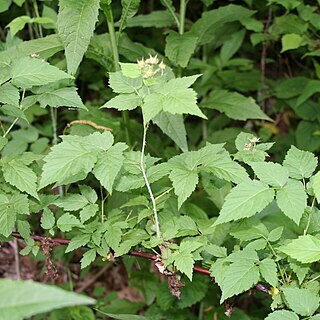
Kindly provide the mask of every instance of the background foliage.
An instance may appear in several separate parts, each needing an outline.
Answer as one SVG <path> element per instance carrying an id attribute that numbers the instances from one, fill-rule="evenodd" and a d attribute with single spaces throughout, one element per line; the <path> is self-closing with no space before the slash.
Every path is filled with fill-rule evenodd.
<path id="1" fill-rule="evenodd" d="M 319 223 L 320 177 L 316 155 L 320 148 L 319 130 L 320 42 L 319 1 L 281 0 L 232 1 L 112 0 L 1 0 L 0 5 L 0 117 L 1 124 L 0 225 L 1 240 L 10 241 L 15 277 L 26 279 L 25 264 L 33 264 L 34 280 L 45 282 L 50 277 L 59 285 L 70 291 L 85 292 L 96 300 L 49 288 L 33 283 L 2 280 L 1 301 L 7 296 L 16 303 L 16 319 L 42 312 L 35 319 L 178 319 L 225 319 L 230 316 L 236 319 L 319 319 L 319 268 L 317 262 L 320 257 Z M 49 243 L 35 241 L 32 234 L 69 239 L 67 246 L 53 249 Z M 156 264 L 131 258 L 127 254 L 136 248 L 159 255 Z M 193 273 L 194 265 L 206 267 L 214 279 Z M 38 301 L 37 308 L 20 309 L 18 304 L 25 296 L 30 298 L 26 305 Z M 53 298 L 45 304 L 31 293 L 37 290 Z M 18 231 L 25 242 L 12 241 L 11 233 Z M 77 304 L 81 306 L 47 312 L 53 309 Z M 2 302 L 3 315 L 12 311 Z M 17 247 L 25 258 L 19 262 Z M 80 305 L 95 303 L 95 308 Z"/>

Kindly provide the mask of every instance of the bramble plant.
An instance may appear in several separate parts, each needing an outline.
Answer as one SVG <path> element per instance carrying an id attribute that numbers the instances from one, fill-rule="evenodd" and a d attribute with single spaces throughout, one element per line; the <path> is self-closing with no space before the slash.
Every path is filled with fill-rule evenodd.
<path id="1" fill-rule="evenodd" d="M 69 283 L 64 289 L 86 292 L 98 300 L 35 283 L 0 280 L 0 316 L 18 320 L 26 317 L 73 320 L 86 319 L 220 319 L 319 320 L 320 288 L 318 262 L 320 258 L 320 174 L 316 152 L 320 149 L 318 100 L 320 68 L 316 58 L 319 54 L 319 4 L 292 0 L 246 1 L 222 1 L 221 5 L 209 0 L 193 1 L 179 0 L 179 13 L 171 0 L 141 2 L 137 0 L 62 0 L 56 1 L 7 0 L 0 2 L 0 21 L 4 16 L 5 25 L 0 24 L 0 123 L 3 134 L 0 138 L 0 241 L 11 241 L 17 278 L 22 278 L 18 253 L 42 262 L 47 276 L 56 279 L 63 272 Z M 115 279 L 125 272 L 128 277 L 123 284 L 95 284 L 104 273 Z M 153 269 L 147 261 L 135 260 L 129 254 L 153 259 Z M 54 244 L 67 245 L 53 251 Z M 80 305 L 95 303 L 95 309 Z M 306 62 L 303 67 L 297 61 L 302 57 Z M 80 306 L 59 310 L 51 310 L 75 305 Z"/>

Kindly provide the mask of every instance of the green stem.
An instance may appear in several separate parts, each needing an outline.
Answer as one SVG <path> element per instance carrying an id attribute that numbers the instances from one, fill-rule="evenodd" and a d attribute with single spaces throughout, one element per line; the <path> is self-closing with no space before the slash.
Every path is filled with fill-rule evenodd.
<path id="1" fill-rule="evenodd" d="M 180 13 L 179 30 L 179 34 L 182 35 L 184 34 L 185 23 L 186 9 L 186 0 L 180 0 Z"/>
<path id="2" fill-rule="evenodd" d="M 31 0 L 33 1 L 33 5 L 36 17 L 38 18 L 40 17 L 37 3 L 37 0 Z M 38 25 L 39 34 L 41 38 L 43 37 L 43 33 L 42 26 L 39 22 Z"/>
<path id="3" fill-rule="evenodd" d="M 155 221 L 155 224 L 156 234 L 159 239 L 161 236 L 160 227 L 159 223 L 157 210 L 155 197 L 154 196 L 149 182 L 147 176 L 145 169 L 145 163 L 144 159 L 145 155 L 146 135 L 148 127 L 147 123 L 145 126 L 144 124 L 143 137 L 142 146 L 140 163 L 140 167 L 145 183 L 149 193 L 153 208 L 153 212 Z"/>
<path id="4" fill-rule="evenodd" d="M 19 117 L 17 117 L 12 123 L 5 133 L 4 132 L 3 138 L 5 138 L 9 133 L 19 119 Z"/>
<path id="5" fill-rule="evenodd" d="M 32 26 L 29 22 L 28 25 L 29 35 L 31 40 L 34 39 L 34 34 Z M 29 16 L 31 19 L 31 14 L 29 8 L 28 1 L 25 1 L 25 9 L 27 16 Z"/>
<path id="6" fill-rule="evenodd" d="M 110 4 L 101 3 L 101 6 L 105 15 L 107 22 L 109 33 L 111 44 L 114 63 L 114 67 L 116 71 L 120 71 L 119 59 L 119 55 L 115 31 L 114 22 L 112 9 Z M 124 111 L 122 111 L 122 116 L 124 124 L 125 129 L 126 143 L 131 147 L 130 128 L 129 114 L 127 110 Z"/>

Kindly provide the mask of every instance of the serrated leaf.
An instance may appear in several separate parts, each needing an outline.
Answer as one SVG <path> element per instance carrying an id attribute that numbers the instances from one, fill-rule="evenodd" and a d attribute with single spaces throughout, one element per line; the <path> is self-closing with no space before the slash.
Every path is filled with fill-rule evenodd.
<path id="1" fill-rule="evenodd" d="M 318 172 L 313 176 L 312 185 L 313 190 L 315 195 L 318 202 L 319 204 L 320 202 L 320 171 Z"/>
<path id="2" fill-rule="evenodd" d="M 10 235 L 13 230 L 15 224 L 16 218 L 16 214 L 14 210 L 12 210 L 9 204 L 9 200 L 7 196 L 1 194 L 0 197 L 0 234 L 5 235 L 3 236 L 8 237 Z"/>
<path id="3" fill-rule="evenodd" d="M 288 305 L 292 310 L 300 315 L 305 316 L 310 316 L 318 309 L 319 305 L 319 296 L 314 294 L 313 292 L 307 289 L 301 288 L 303 289 L 297 288 L 283 288 L 282 290 L 284 294 L 285 299 Z"/>
<path id="4" fill-rule="evenodd" d="M 254 180 L 249 182 L 244 182 L 234 187 L 231 191 L 227 196 L 220 212 L 220 214 L 214 225 L 218 225 L 219 224 L 252 216 L 261 211 L 273 200 L 274 196 L 274 191 L 265 184 L 259 181 Z"/>
<path id="5" fill-rule="evenodd" d="M 174 115 L 167 112 L 160 112 L 159 114 L 154 117 L 152 121 L 167 135 L 180 147 L 183 152 L 187 152 L 188 148 L 186 136 L 186 131 L 182 116 L 180 115 Z"/>
<path id="6" fill-rule="evenodd" d="M 75 250 L 81 247 L 86 245 L 89 242 L 91 238 L 91 234 L 81 234 L 72 238 L 67 247 L 65 253 L 67 253 Z"/>
<path id="7" fill-rule="evenodd" d="M 287 168 L 289 172 L 289 176 L 292 178 L 297 179 L 310 178 L 316 167 L 318 163 L 317 159 L 311 152 L 305 151 L 300 150 L 294 146 L 291 146 L 285 157 L 283 164 L 283 166 Z"/>
<path id="8" fill-rule="evenodd" d="M 62 208 L 66 211 L 76 211 L 82 208 L 88 204 L 88 200 L 83 195 L 77 194 L 67 194 L 67 195 L 58 199 L 54 202 L 55 205 Z"/>
<path id="9" fill-rule="evenodd" d="M 225 114 L 229 117 L 233 119 L 237 120 L 258 119 L 271 120 L 261 109 L 256 103 L 253 98 L 244 96 L 238 93 L 234 92 L 229 92 L 225 90 L 216 90 L 211 92 L 209 98 L 205 102 L 201 103 L 201 106 L 206 108 L 215 109 Z"/>
<path id="10" fill-rule="evenodd" d="M 246 260 L 242 260 L 234 263 L 229 266 L 224 275 L 221 289 L 222 291 L 222 296 L 220 302 L 221 303 L 226 300 L 226 299 L 250 289 L 259 281 L 260 274 L 259 273 L 259 268 L 251 261 Z"/>
<path id="11" fill-rule="evenodd" d="M 281 53 L 286 51 L 288 50 L 292 50 L 298 48 L 305 43 L 306 44 L 304 40 L 301 35 L 290 33 L 292 34 L 286 34 L 282 36 L 281 40 L 282 46 Z"/>
<path id="12" fill-rule="evenodd" d="M 121 228 L 116 226 L 110 226 L 107 230 L 104 235 L 104 238 L 106 242 L 112 249 L 116 249 L 119 245 L 121 240 L 122 234 Z"/>
<path id="13" fill-rule="evenodd" d="M 289 179 L 288 183 L 284 187 L 276 191 L 276 200 L 277 204 L 283 213 L 291 219 L 298 225 L 305 210 L 307 206 L 307 196 L 302 183 L 293 179 Z"/>
<path id="14" fill-rule="evenodd" d="M 33 170 L 29 168 L 19 159 L 13 159 L 13 160 L 6 162 L 2 165 L 2 169 L 5 181 L 10 184 L 14 186 L 22 192 L 26 192 L 34 197 L 34 198 L 39 199 L 37 192 L 37 177 Z"/>
<path id="15" fill-rule="evenodd" d="M 139 8 L 140 4 L 140 0 L 121 0 L 122 9 L 122 13 L 120 19 L 119 28 L 119 32 L 121 32 L 126 26 L 127 21 L 134 16 L 137 12 Z"/>
<path id="16" fill-rule="evenodd" d="M 290 267 L 297 276 L 298 280 L 299 280 L 299 284 L 303 284 L 302 283 L 310 270 L 310 264 L 303 264 L 295 260 L 288 262 L 290 263 Z"/>
<path id="17" fill-rule="evenodd" d="M 223 64 L 230 60 L 234 54 L 238 51 L 241 46 L 243 42 L 246 31 L 247 30 L 243 29 L 239 31 L 232 34 L 229 39 L 225 40 L 221 48 L 220 55 L 221 60 Z"/>
<path id="18" fill-rule="evenodd" d="M 69 213 L 64 213 L 57 221 L 57 225 L 60 230 L 64 232 L 66 232 L 70 231 L 73 227 L 77 226 L 81 226 L 81 224 L 79 220 L 73 215 L 72 215 Z"/>
<path id="19" fill-rule="evenodd" d="M 275 288 L 276 288 L 278 284 L 277 267 L 275 261 L 269 258 L 265 258 L 267 259 L 262 260 L 259 265 L 259 270 L 261 274 L 261 275 L 265 280 L 267 282 Z"/>
<path id="20" fill-rule="evenodd" d="M 113 146 L 105 153 L 99 156 L 98 160 L 93 170 L 94 176 L 100 181 L 101 185 L 105 187 L 109 193 L 112 193 L 112 190 L 115 179 L 120 171 L 123 164 L 124 159 L 123 152 L 127 149 L 127 145 L 123 143 L 118 143 Z"/>
<path id="21" fill-rule="evenodd" d="M 297 100 L 296 105 L 294 106 L 298 107 L 299 106 L 310 98 L 311 96 L 320 91 L 320 81 L 318 80 L 308 80 L 306 85 L 305 85 L 301 94 Z"/>
<path id="22" fill-rule="evenodd" d="M 286 245 L 279 248 L 279 250 L 283 252 L 289 256 L 303 263 L 309 263 L 314 262 L 320 260 L 320 240 L 312 235 L 303 235 L 298 238 L 293 240 Z"/>
<path id="23" fill-rule="evenodd" d="M 65 107 L 74 107 L 87 110 L 86 106 L 83 103 L 80 97 L 77 92 L 77 88 L 73 87 L 65 87 L 67 88 L 56 89 L 58 90 L 46 92 L 42 94 L 38 97 L 38 100 L 40 104 L 40 106 L 44 108 L 48 105 L 52 107 L 56 107 L 60 106 Z"/>
<path id="24" fill-rule="evenodd" d="M 95 216 L 99 209 L 98 205 L 96 204 L 89 204 L 82 209 L 79 214 L 80 215 L 80 219 L 81 223 L 83 223 L 91 218 Z"/>
<path id="25" fill-rule="evenodd" d="M 254 171 L 254 172 L 261 181 L 270 185 L 274 187 L 283 187 L 287 182 L 289 177 L 289 173 L 287 169 L 281 166 L 280 164 L 268 162 L 257 162 L 250 164 L 250 165 Z"/>
<path id="26" fill-rule="evenodd" d="M 55 223 L 55 218 L 52 212 L 49 208 L 44 208 L 41 219 L 41 227 L 44 229 L 49 229 L 53 228 L 53 227 Z"/>
<path id="27" fill-rule="evenodd" d="M 85 185 L 80 185 L 79 188 L 82 195 L 85 196 L 88 201 L 93 204 L 94 203 L 98 200 L 98 198 L 97 194 L 95 190 L 89 186 Z"/>
<path id="28" fill-rule="evenodd" d="M 281 227 L 276 228 L 272 230 L 268 236 L 268 241 L 273 242 L 278 241 L 280 238 L 283 232 L 284 228 L 284 227 L 281 226 Z"/>
<path id="29" fill-rule="evenodd" d="M 127 110 L 132 110 L 136 108 L 141 105 L 142 101 L 140 97 L 136 95 L 138 94 L 132 93 L 134 94 L 120 94 L 117 96 L 111 99 L 102 106 L 101 108 L 115 108 L 120 111 Z"/>
<path id="30" fill-rule="evenodd" d="M 285 310 L 277 310 L 270 314 L 264 319 L 267 320 L 299 320 L 299 317 L 293 312 Z"/>
<path id="31" fill-rule="evenodd" d="M 145 27 L 143 28 L 153 27 L 160 28 L 172 26 L 175 22 L 171 15 L 168 11 L 164 10 L 160 11 L 153 11 L 148 14 L 142 15 L 138 15 L 133 17 L 128 21 L 127 22 L 127 28 L 132 27 Z"/>
<path id="32" fill-rule="evenodd" d="M 81 265 L 81 269 L 82 269 L 88 266 L 95 260 L 96 256 L 96 249 L 91 249 L 87 251 L 86 251 L 83 256 L 81 260 L 80 259 Z"/>
<path id="33" fill-rule="evenodd" d="M 190 59 L 196 47 L 197 42 L 198 38 L 191 33 L 187 32 L 182 35 L 176 32 L 171 30 L 166 38 L 165 54 L 171 62 L 184 68 L 187 66 Z"/>
<path id="34" fill-rule="evenodd" d="M 188 252 L 179 252 L 176 256 L 174 262 L 175 267 L 181 272 L 183 273 L 192 281 L 193 268 L 194 264 L 194 260 L 192 254 Z"/>
<path id="35" fill-rule="evenodd" d="M 58 33 L 62 40 L 65 50 L 66 59 L 67 61 L 68 73 L 75 74 L 82 60 L 83 56 L 87 49 L 94 31 L 95 25 L 98 19 L 99 4 L 100 0 L 59 0 L 59 10 L 57 23 Z"/>
<path id="36" fill-rule="evenodd" d="M 126 77 L 121 73 L 123 72 L 113 72 L 109 73 L 109 85 L 115 93 L 134 93 L 139 89 L 142 87 L 143 82 L 142 77 L 133 78 L 127 77 Z"/>
<path id="37" fill-rule="evenodd" d="M 25 89 L 31 88 L 33 86 L 37 86 L 44 85 L 64 79 L 69 79 L 74 78 L 63 71 L 54 66 L 50 65 L 49 63 L 36 58 L 24 57 L 13 62 L 10 74 L 11 78 L 12 78 L 11 83 L 16 86 Z"/>
<path id="38" fill-rule="evenodd" d="M 181 206 L 194 190 L 198 182 L 198 176 L 197 172 L 192 171 L 186 168 L 177 168 L 173 170 L 172 170 L 169 176 L 170 180 L 172 181 L 175 193 L 178 197 L 178 208 L 180 209 Z"/>
<path id="39" fill-rule="evenodd" d="M 17 106 L 19 105 L 19 101 L 20 97 L 19 90 L 14 86 L 10 83 L 9 82 L 0 86 L 0 103 L 12 105 Z"/>
<path id="40" fill-rule="evenodd" d="M 38 314 L 61 308 L 78 305 L 90 304 L 94 304 L 95 300 L 88 297 L 63 290 L 55 286 L 44 285 L 30 280 L 26 281 L 20 281 L 8 279 L 0 279 L 0 294 L 2 298 L 0 302 L 0 311 L 2 319 L 18 320 Z"/>

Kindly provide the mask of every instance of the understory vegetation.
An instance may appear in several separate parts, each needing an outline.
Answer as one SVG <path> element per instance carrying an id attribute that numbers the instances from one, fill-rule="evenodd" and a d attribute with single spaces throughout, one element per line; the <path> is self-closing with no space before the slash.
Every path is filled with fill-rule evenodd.
<path id="1" fill-rule="evenodd" d="M 309 0 L 66 0 L 0 0 L 0 277 L 0 320 L 34 319 L 67 320 L 121 319 L 126 320 L 221 320 L 229 318 L 239 320 L 319 320 L 320 267 L 320 174 L 318 163 L 320 147 L 320 0 Z"/>

